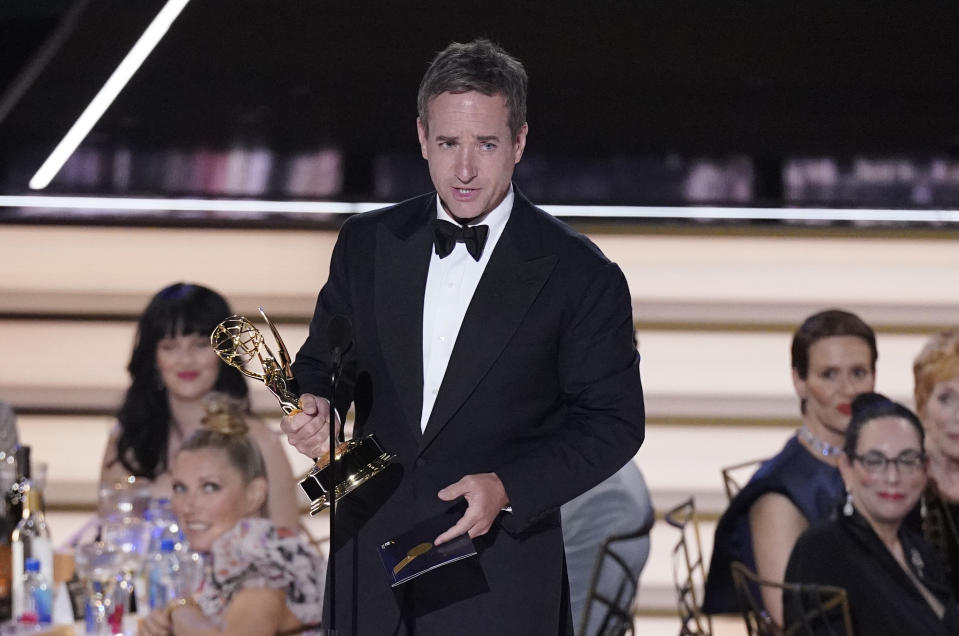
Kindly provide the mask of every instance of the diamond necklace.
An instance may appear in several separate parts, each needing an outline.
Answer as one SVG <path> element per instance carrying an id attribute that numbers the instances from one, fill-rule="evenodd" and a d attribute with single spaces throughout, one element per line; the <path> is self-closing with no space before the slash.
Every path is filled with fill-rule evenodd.
<path id="1" fill-rule="evenodd" d="M 798 433 L 800 438 L 808 444 L 818 453 L 825 457 L 831 457 L 841 454 L 843 451 L 841 447 L 833 445 L 816 437 L 807 427 L 805 423 L 800 428 Z"/>

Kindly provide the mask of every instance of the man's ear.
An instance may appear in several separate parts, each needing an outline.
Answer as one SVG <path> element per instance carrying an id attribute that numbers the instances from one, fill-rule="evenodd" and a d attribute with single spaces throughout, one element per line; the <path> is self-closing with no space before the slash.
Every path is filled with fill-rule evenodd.
<path id="1" fill-rule="evenodd" d="M 528 133 L 528 123 L 524 123 L 513 140 L 514 146 L 514 164 L 518 164 L 521 159 L 526 145 L 526 141 Z"/>
<path id="2" fill-rule="evenodd" d="M 416 121 L 418 138 L 421 148 L 421 153 L 423 158 L 428 160 L 428 147 L 427 143 L 428 139 L 427 137 L 428 133 L 426 125 L 418 116 Z"/>

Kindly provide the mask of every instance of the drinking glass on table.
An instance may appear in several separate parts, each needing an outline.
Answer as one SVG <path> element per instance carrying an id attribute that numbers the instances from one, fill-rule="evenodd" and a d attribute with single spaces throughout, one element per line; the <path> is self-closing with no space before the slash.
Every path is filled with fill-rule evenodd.
<path id="1" fill-rule="evenodd" d="M 142 574 L 147 557 L 153 525 L 139 517 L 125 517 L 118 519 L 106 519 L 101 526 L 101 542 L 115 546 L 122 554 L 119 561 L 120 575 L 120 585 L 125 605 L 129 607 L 130 598 L 135 586 L 133 581 L 138 580 L 136 587 L 143 589 L 142 578 L 137 578 Z"/>
<path id="2" fill-rule="evenodd" d="M 112 636 L 112 630 L 106 618 L 112 611 L 115 587 L 120 579 L 124 555 L 123 551 L 115 545 L 101 541 L 77 546 L 75 551 L 76 571 L 78 577 L 83 583 L 93 609 L 97 636 Z"/>
<path id="3" fill-rule="evenodd" d="M 98 493 L 99 497 L 98 516 L 104 519 L 135 517 L 143 517 L 151 499 L 151 491 L 149 483 L 130 477 L 124 480 L 111 483 L 101 483 Z"/>

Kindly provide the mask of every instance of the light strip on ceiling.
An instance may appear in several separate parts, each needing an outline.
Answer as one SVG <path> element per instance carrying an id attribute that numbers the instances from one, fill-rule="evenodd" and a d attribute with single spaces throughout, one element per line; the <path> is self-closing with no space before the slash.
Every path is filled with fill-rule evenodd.
<path id="1" fill-rule="evenodd" d="M 959 210 L 910 210 L 876 209 L 716 207 L 618 206 L 591 206 L 545 205 L 541 208 L 557 217 L 613 219 L 658 219 L 727 220 L 758 221 L 765 220 L 830 222 L 890 222 L 959 223 Z M 166 212 L 191 212 L 287 213 L 336 215 L 357 213 L 384 207 L 390 203 L 317 201 L 286 201 L 243 199 L 154 198 L 52 196 L 33 195 L 23 196 L 0 196 L 0 207 L 60 210 L 116 211 L 126 214 Z"/>
<path id="2" fill-rule="evenodd" d="M 59 171 L 145 60 L 190 0 L 168 0 L 106 82 L 77 119 L 63 138 L 29 181 L 29 188 L 37 190 L 45 188 Z"/>
<path id="3" fill-rule="evenodd" d="M 351 214 L 383 207 L 390 204 L 380 203 L 362 203 L 319 201 L 278 201 L 245 199 L 149 198 L 51 196 L 0 196 L 0 207 L 42 208 L 47 209 L 120 211 L 126 213 L 149 212 L 185 212 L 194 211 L 225 212 L 328 214 Z"/>
<path id="4" fill-rule="evenodd" d="M 585 206 L 548 205 L 541 207 L 555 216 L 561 217 L 606 218 L 682 219 L 703 220 L 746 220 L 810 221 L 833 222 L 837 221 L 860 222 L 910 222 L 959 223 L 959 210 L 852 209 L 834 208 L 763 208 L 741 207 L 683 207 Z"/>

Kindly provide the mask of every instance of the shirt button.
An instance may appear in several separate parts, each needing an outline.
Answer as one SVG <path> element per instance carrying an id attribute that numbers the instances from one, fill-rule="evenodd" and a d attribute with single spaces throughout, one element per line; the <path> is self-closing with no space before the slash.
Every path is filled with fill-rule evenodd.
<path id="1" fill-rule="evenodd" d="M 446 341 L 446 337 L 444 336 L 440 336 L 439 339 L 441 342 L 445 342 Z"/>
<path id="2" fill-rule="evenodd" d="M 438 391 L 438 389 L 437 388 L 433 388 L 432 387 L 431 392 L 433 395 L 437 395 Z"/>

